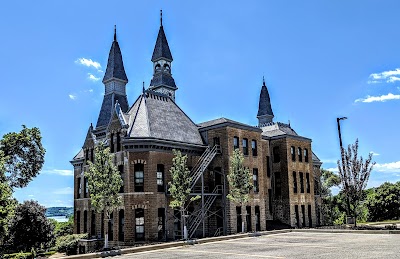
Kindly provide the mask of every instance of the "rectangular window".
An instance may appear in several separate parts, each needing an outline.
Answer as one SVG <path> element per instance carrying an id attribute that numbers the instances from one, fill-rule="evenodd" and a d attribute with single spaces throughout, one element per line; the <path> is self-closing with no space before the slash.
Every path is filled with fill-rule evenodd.
<path id="1" fill-rule="evenodd" d="M 280 162 L 280 151 L 279 146 L 275 146 L 273 149 L 273 162 L 276 163 Z"/>
<path id="2" fill-rule="evenodd" d="M 124 193 L 124 165 L 122 164 L 123 165 L 118 165 L 118 170 L 120 174 L 122 181 L 122 186 L 120 188 L 119 193 Z"/>
<path id="3" fill-rule="evenodd" d="M 79 199 L 81 195 L 82 191 L 81 180 L 80 176 L 78 179 L 77 177 L 77 198 Z"/>
<path id="4" fill-rule="evenodd" d="M 116 139 L 117 143 L 117 152 L 121 151 L 121 140 L 120 133 L 117 133 L 117 141 Z"/>
<path id="5" fill-rule="evenodd" d="M 308 149 L 305 148 L 304 151 L 304 161 L 307 162 L 308 162 Z"/>
<path id="6" fill-rule="evenodd" d="M 305 221 L 306 223 L 305 218 L 305 205 L 301 205 L 302 217 L 302 227 L 305 227 Z"/>
<path id="7" fill-rule="evenodd" d="M 296 193 L 298 192 L 297 183 L 297 175 L 295 171 L 293 171 L 293 192 Z"/>
<path id="8" fill-rule="evenodd" d="M 137 192 L 144 192 L 144 165 L 142 164 L 135 164 L 134 167 L 134 191 Z"/>
<path id="9" fill-rule="evenodd" d="M 298 205 L 295 205 L 295 211 L 296 225 L 298 227 L 300 227 L 299 210 Z"/>
<path id="10" fill-rule="evenodd" d="M 86 177 L 84 177 L 84 190 L 85 188 L 84 194 L 84 198 L 87 198 L 88 196 L 89 190 L 88 185 L 88 181 Z"/>
<path id="11" fill-rule="evenodd" d="M 309 193 L 310 193 L 310 180 L 309 173 L 306 173 L 306 192 Z"/>
<path id="12" fill-rule="evenodd" d="M 111 133 L 110 140 L 110 153 L 114 153 L 114 133 Z"/>
<path id="13" fill-rule="evenodd" d="M 270 157 L 268 155 L 266 158 L 267 175 L 267 177 L 270 177 L 271 175 L 270 161 Z"/>
<path id="14" fill-rule="evenodd" d="M 254 193 L 258 193 L 259 191 L 258 176 L 258 170 L 257 168 L 253 168 L 253 189 Z"/>
<path id="15" fill-rule="evenodd" d="M 220 138 L 219 137 L 215 137 L 214 136 L 213 141 L 214 146 L 219 145 L 220 145 Z"/>
<path id="16" fill-rule="evenodd" d="M 257 156 L 257 142 L 256 140 L 252 140 L 251 142 L 252 148 L 252 156 Z"/>
<path id="17" fill-rule="evenodd" d="M 135 209 L 135 240 L 138 241 L 144 241 L 145 237 L 144 218 L 144 209 Z"/>
<path id="18" fill-rule="evenodd" d="M 79 231 L 81 231 L 80 227 L 81 225 L 80 223 L 81 219 L 81 215 L 80 211 L 77 211 L 76 214 L 77 214 L 76 218 L 77 228 L 77 234 L 78 234 L 82 233 Z"/>
<path id="19" fill-rule="evenodd" d="M 273 210 L 272 205 L 272 189 L 268 189 L 268 208 L 270 213 L 272 214 L 272 208 Z"/>
<path id="20" fill-rule="evenodd" d="M 124 229 L 125 229 L 124 227 L 125 223 L 124 210 L 120 210 L 119 213 L 119 221 L 118 236 L 118 240 L 120 241 L 124 241 Z"/>
<path id="21" fill-rule="evenodd" d="M 304 176 L 302 172 L 300 172 L 299 175 L 300 179 L 300 183 L 301 193 L 304 193 Z"/>
<path id="22" fill-rule="evenodd" d="M 260 220 L 260 208 L 259 206 L 255 206 L 256 223 L 256 231 L 261 231 Z"/>
<path id="23" fill-rule="evenodd" d="M 89 159 L 89 149 L 86 149 L 85 156 L 87 162 Z"/>
<path id="24" fill-rule="evenodd" d="M 114 231 L 113 233 L 114 224 L 114 220 L 113 213 L 111 213 L 110 216 L 110 220 L 108 222 L 108 239 L 109 241 L 113 241 L 113 237 Z"/>
<path id="25" fill-rule="evenodd" d="M 310 229 L 312 226 L 312 209 L 311 205 L 308 205 L 308 222 Z"/>
<path id="26" fill-rule="evenodd" d="M 88 231 L 88 227 L 87 229 L 88 225 L 88 219 L 87 210 L 85 210 L 84 213 L 84 233 L 87 233 Z"/>
<path id="27" fill-rule="evenodd" d="M 158 192 L 163 192 L 165 191 L 164 182 L 164 165 L 162 164 L 157 164 L 157 186 Z"/>
<path id="28" fill-rule="evenodd" d="M 91 236 L 94 237 L 96 236 L 96 215 L 94 210 L 92 210 L 91 219 Z"/>
<path id="29" fill-rule="evenodd" d="M 280 197 L 281 195 L 281 179 L 280 172 L 275 172 L 275 197 Z"/>
<path id="30" fill-rule="evenodd" d="M 90 160 L 93 164 L 94 160 L 94 150 L 92 147 L 90 154 L 91 152 L 91 156 Z"/>
<path id="31" fill-rule="evenodd" d="M 249 139 L 245 138 L 242 140 L 243 154 L 243 155 L 247 155 L 249 154 L 248 151 L 248 140 Z"/>
<path id="32" fill-rule="evenodd" d="M 238 149 L 239 147 L 239 138 L 235 136 L 233 140 L 233 147 L 234 149 Z"/>
<path id="33" fill-rule="evenodd" d="M 158 240 L 165 240 L 165 208 L 158 208 Z"/>
<path id="34" fill-rule="evenodd" d="M 246 206 L 246 216 L 247 228 L 247 232 L 253 231 L 252 230 L 251 211 L 251 206 Z"/>
<path id="35" fill-rule="evenodd" d="M 298 148 L 298 158 L 299 162 L 302 162 L 302 150 L 299 146 Z"/>
<path id="36" fill-rule="evenodd" d="M 242 223 L 241 208 L 242 207 L 238 206 L 236 207 L 237 221 L 237 233 L 243 232 L 242 231 Z"/>
<path id="37" fill-rule="evenodd" d="M 291 155 L 292 161 L 296 161 L 296 157 L 295 148 L 294 146 L 291 146 Z"/>

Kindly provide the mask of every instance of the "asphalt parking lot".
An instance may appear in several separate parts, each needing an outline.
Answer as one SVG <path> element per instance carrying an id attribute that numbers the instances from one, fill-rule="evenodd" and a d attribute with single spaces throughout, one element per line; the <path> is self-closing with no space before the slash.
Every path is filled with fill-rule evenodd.
<path id="1" fill-rule="evenodd" d="M 336 258 L 342 259 L 349 258 L 400 258 L 400 235 L 396 234 L 364 234 L 342 233 L 309 233 L 291 232 L 287 233 L 255 237 L 249 237 L 231 240 L 173 248 L 138 253 L 119 256 L 116 258 L 160 258 L 164 259 L 177 258 L 211 258 L 222 259 L 229 258 L 231 259 L 240 258 Z"/>

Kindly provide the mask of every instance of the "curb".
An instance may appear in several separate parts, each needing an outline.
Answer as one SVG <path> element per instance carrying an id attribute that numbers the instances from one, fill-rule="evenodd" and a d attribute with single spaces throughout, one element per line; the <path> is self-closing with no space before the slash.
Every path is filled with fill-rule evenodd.
<path id="1" fill-rule="evenodd" d="M 356 234 L 354 233 L 361 234 L 400 234 L 400 230 L 358 230 L 334 229 L 292 229 L 292 232 L 302 232 L 321 233 L 351 233 Z"/>

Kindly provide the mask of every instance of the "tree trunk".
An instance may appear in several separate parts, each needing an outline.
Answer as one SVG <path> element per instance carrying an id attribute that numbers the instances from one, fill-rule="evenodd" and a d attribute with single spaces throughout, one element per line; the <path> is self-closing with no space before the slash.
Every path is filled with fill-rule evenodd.
<path id="1" fill-rule="evenodd" d="M 104 234 L 104 249 L 107 249 L 108 247 L 108 224 L 109 226 L 108 221 L 111 219 L 105 219 Z"/>
<path id="2" fill-rule="evenodd" d="M 243 219 L 242 220 L 242 233 L 245 233 L 245 223 Z"/>

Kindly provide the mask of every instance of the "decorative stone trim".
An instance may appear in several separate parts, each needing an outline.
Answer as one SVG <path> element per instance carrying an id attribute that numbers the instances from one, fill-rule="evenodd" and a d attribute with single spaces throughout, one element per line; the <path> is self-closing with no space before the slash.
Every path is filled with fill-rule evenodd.
<path id="1" fill-rule="evenodd" d="M 146 164 L 148 163 L 144 160 L 140 159 L 136 160 L 135 160 L 130 163 L 132 164 Z"/>

